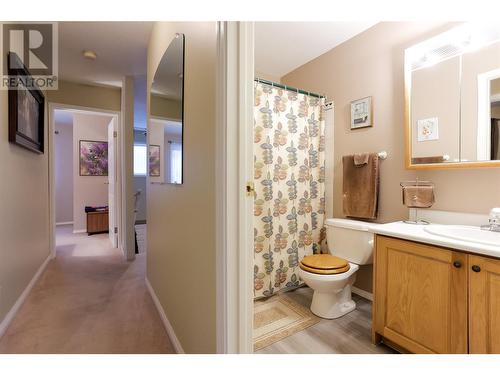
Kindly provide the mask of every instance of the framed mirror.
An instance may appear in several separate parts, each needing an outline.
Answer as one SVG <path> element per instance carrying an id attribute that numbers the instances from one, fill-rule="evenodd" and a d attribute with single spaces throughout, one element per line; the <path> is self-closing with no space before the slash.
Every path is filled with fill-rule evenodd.
<path id="1" fill-rule="evenodd" d="M 406 166 L 410 169 L 454 168 L 475 167 L 500 167 L 500 24 L 482 24 L 466 23 L 409 48 L 405 52 L 405 112 L 406 134 Z"/>
<path id="2" fill-rule="evenodd" d="M 184 72 L 185 38 L 183 34 L 176 34 L 164 54 L 157 68 L 152 84 L 150 98 L 150 120 L 148 126 L 148 172 L 151 183 L 183 184 L 184 147 L 183 143 L 184 129 Z"/>

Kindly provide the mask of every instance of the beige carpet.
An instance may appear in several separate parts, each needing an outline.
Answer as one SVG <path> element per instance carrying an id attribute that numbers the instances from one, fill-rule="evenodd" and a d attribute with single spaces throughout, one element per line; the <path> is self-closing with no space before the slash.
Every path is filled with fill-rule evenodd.
<path id="1" fill-rule="evenodd" d="M 85 234 L 73 234 L 70 226 L 58 227 L 57 244 L 57 257 L 50 262 L 0 342 L 0 353 L 173 353 L 173 349 L 144 281 L 146 262 L 145 254 L 139 254 L 134 262 L 125 262 L 119 250 L 111 248 L 108 233 L 89 237 Z"/>
<path id="2" fill-rule="evenodd" d="M 316 316 L 307 308 L 296 302 L 284 294 L 279 294 L 264 300 L 254 301 L 254 326 L 253 331 L 254 351 L 257 351 L 265 347 L 318 323 L 321 319 Z"/>

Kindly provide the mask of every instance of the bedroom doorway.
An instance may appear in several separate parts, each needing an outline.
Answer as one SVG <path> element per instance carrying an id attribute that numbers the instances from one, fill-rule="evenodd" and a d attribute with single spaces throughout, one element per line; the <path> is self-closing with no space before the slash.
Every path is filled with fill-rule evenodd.
<path id="1" fill-rule="evenodd" d="M 49 113 L 50 130 L 49 135 L 50 163 L 51 167 L 49 179 L 50 183 L 51 213 L 52 255 L 56 257 L 56 247 L 61 244 L 69 245 L 74 240 L 90 237 L 94 240 L 99 240 L 105 245 L 122 250 L 122 224 L 121 193 L 122 189 L 120 167 L 120 113 L 116 112 L 54 104 L 50 104 Z"/>

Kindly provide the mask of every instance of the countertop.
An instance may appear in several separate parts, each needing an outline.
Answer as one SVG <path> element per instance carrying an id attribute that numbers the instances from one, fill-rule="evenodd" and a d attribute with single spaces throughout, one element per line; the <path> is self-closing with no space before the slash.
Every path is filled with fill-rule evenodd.
<path id="1" fill-rule="evenodd" d="M 408 224 L 400 221 L 384 224 L 377 224 L 369 227 L 369 231 L 373 233 L 387 236 L 424 243 L 468 252 L 500 258 L 500 244 L 495 246 L 464 241 L 440 236 L 428 233 L 424 229 L 425 225 Z"/>

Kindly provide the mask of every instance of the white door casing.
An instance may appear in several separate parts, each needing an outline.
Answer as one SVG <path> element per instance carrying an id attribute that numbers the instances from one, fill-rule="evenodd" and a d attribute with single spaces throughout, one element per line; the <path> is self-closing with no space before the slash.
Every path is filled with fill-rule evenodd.
<path id="1" fill-rule="evenodd" d="M 115 228 L 117 228 L 116 211 L 116 180 L 117 176 L 116 169 L 116 142 L 117 138 L 116 119 L 113 117 L 108 126 L 108 196 L 109 218 L 109 238 L 114 248 L 118 247 L 118 237 Z"/>
<path id="2" fill-rule="evenodd" d="M 250 22 L 218 22 L 217 101 L 216 161 L 217 167 L 216 189 L 217 275 L 217 353 L 252 353 L 253 305 L 253 197 L 246 194 L 246 183 L 253 180 L 253 154 L 254 54 L 254 24 Z"/>

